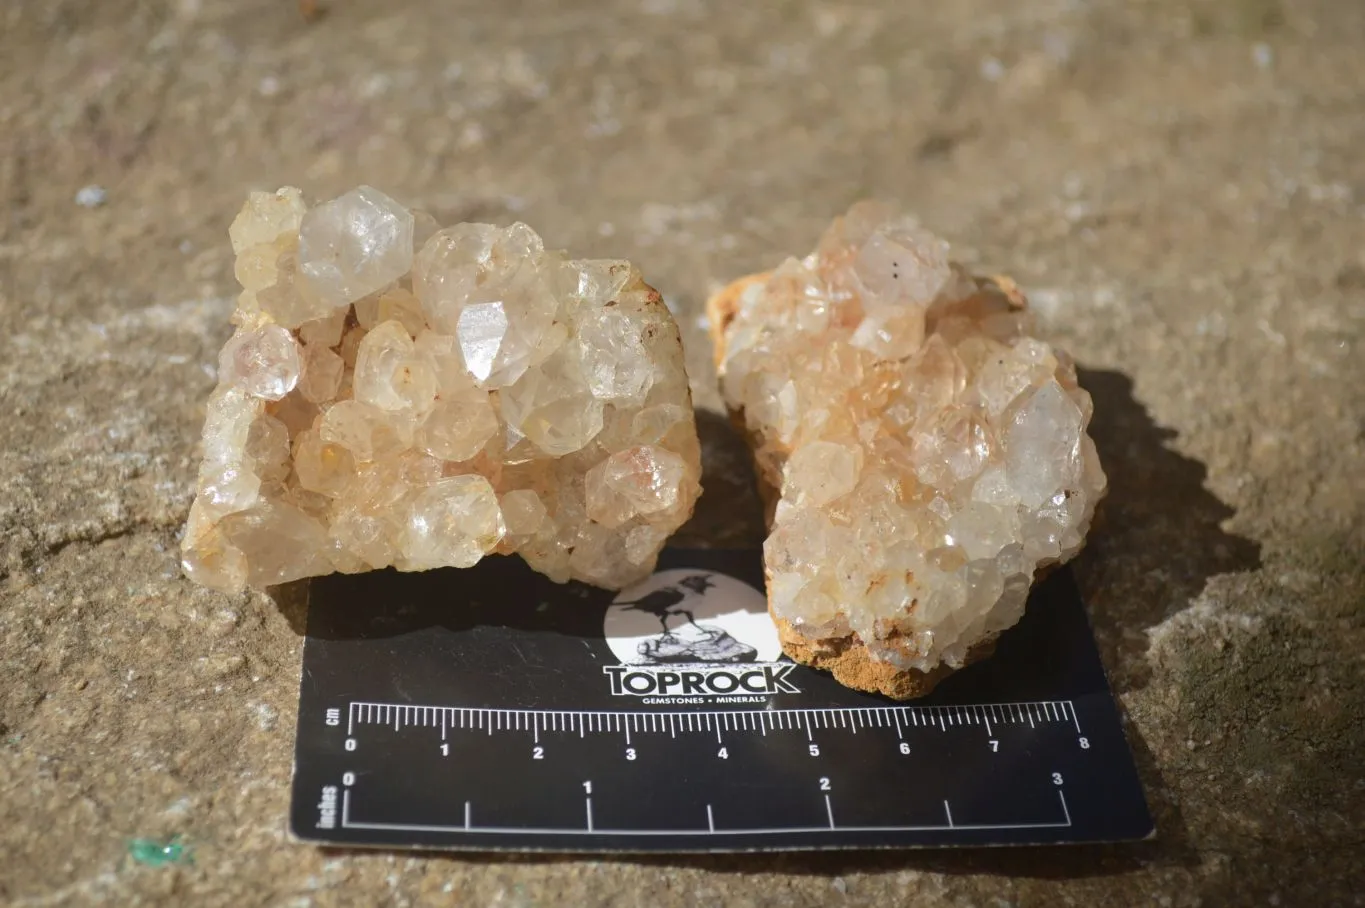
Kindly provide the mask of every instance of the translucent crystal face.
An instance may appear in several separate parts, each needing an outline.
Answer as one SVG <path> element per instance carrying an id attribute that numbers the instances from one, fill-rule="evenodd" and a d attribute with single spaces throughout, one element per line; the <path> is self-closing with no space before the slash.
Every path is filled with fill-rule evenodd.
<path id="1" fill-rule="evenodd" d="M 949 263 L 947 243 L 876 206 L 859 205 L 833 223 L 809 257 L 790 261 L 745 289 L 723 334 L 722 389 L 730 408 L 742 412 L 764 482 L 781 491 L 765 548 L 773 613 L 810 642 L 856 637 L 872 658 L 903 670 L 931 671 L 941 665 L 959 666 L 972 646 L 1018 621 L 1037 569 L 1069 558 L 1079 550 L 1106 481 L 1086 429 L 1092 407 L 1068 357 L 1031 336 L 1023 299 L 1009 284 L 974 280 Z"/>
<path id="2" fill-rule="evenodd" d="M 699 449 L 678 330 L 660 297 L 627 261 L 574 261 L 548 250 L 530 227 L 464 224 L 441 231 L 376 190 L 363 187 L 308 211 L 296 189 L 253 194 L 230 230 L 243 292 L 233 321 L 239 328 L 221 352 L 218 387 L 209 400 L 199 485 L 183 545 L 184 570 L 197 582 L 230 592 L 319 574 L 394 566 L 403 570 L 470 566 L 489 553 L 520 553 L 533 567 L 560 582 L 573 578 L 613 588 L 648 575 L 665 539 L 686 519 L 700 490 Z"/>

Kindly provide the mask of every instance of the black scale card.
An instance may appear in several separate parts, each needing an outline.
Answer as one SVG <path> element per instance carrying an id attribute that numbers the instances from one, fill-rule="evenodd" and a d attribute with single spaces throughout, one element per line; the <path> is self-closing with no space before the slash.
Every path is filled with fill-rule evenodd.
<path id="1" fill-rule="evenodd" d="M 326 577 L 313 581 L 302 680 L 290 827 L 299 840 L 342 845 L 575 852 L 661 852 L 1073 843 L 1147 838 L 1154 829 L 1080 598 L 1068 570 L 1056 571 L 1034 590 L 1024 620 L 1001 637 L 994 656 L 950 676 L 928 698 L 902 703 L 842 688 L 829 676 L 784 658 L 765 608 L 758 551 L 667 550 L 652 578 L 622 593 L 552 583 L 514 558 L 487 558 L 473 569 Z"/>

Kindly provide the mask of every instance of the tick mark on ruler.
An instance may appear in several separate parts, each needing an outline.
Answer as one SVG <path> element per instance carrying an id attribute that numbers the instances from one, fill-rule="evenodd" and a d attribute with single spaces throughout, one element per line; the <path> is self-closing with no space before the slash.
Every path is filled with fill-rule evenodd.
<path id="1" fill-rule="evenodd" d="M 712 806 L 708 803 L 706 807 L 708 823 L 708 829 L 711 833 L 715 833 L 715 827 Z"/>
<path id="2" fill-rule="evenodd" d="M 943 803 L 948 822 L 949 829 L 955 826 L 948 801 L 944 799 Z"/>
<path id="3" fill-rule="evenodd" d="M 592 805 L 592 801 L 591 797 L 585 798 L 586 804 L 586 810 L 587 830 L 591 832 L 594 828 Z"/>
<path id="4" fill-rule="evenodd" d="M 824 797 L 826 806 L 829 828 L 834 830 L 836 827 L 833 815 L 830 797 L 827 793 Z"/>

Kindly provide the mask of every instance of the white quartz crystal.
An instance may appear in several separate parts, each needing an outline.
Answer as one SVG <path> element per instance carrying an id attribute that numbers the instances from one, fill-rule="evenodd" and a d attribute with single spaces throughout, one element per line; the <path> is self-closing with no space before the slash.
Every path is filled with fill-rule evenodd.
<path id="1" fill-rule="evenodd" d="M 1092 406 L 1068 356 L 1033 337 L 1024 299 L 1010 281 L 975 280 L 949 261 L 947 244 L 878 205 L 862 204 L 834 222 L 813 254 L 758 277 L 740 281 L 714 298 L 709 306 L 725 400 L 746 426 L 763 483 L 778 493 L 765 550 L 772 611 L 792 656 L 833 669 L 844 682 L 901 696 L 923 691 L 922 680 L 963 664 L 974 649 L 1020 619 L 1031 583 L 1042 567 L 1070 559 L 1080 548 L 1106 481 L 1087 431 Z"/>
<path id="2" fill-rule="evenodd" d="M 309 289 L 330 308 L 348 305 L 384 288 L 407 274 L 412 265 L 414 221 L 412 213 L 378 190 L 362 186 L 307 212 L 301 219 L 298 240 L 299 268 Z"/>
<path id="3" fill-rule="evenodd" d="M 298 190 L 253 194 L 230 230 L 243 292 L 232 321 L 239 327 L 219 356 L 219 385 L 208 402 L 199 485 L 182 548 L 186 573 L 207 586 L 232 592 L 335 571 L 352 572 L 390 566 L 405 570 L 471 566 L 488 553 L 517 553 L 557 582 L 575 579 L 617 588 L 649 574 L 663 542 L 690 514 L 700 490 L 699 449 L 678 329 L 661 298 L 627 261 L 573 261 L 545 247 L 530 227 L 463 224 L 440 231 L 373 188 L 363 187 L 307 211 Z"/>

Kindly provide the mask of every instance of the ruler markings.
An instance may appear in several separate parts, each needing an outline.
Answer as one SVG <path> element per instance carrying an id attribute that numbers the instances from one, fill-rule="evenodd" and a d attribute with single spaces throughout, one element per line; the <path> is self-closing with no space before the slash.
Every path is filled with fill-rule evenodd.
<path id="1" fill-rule="evenodd" d="M 591 797 L 586 799 L 587 828 L 544 828 L 473 826 L 471 802 L 465 801 L 464 824 L 460 826 L 444 825 L 362 822 L 350 819 L 350 788 L 342 791 L 341 828 L 449 833 L 557 835 L 640 836 L 744 835 L 796 834 L 826 833 L 830 831 L 879 833 L 890 832 L 971 831 L 1065 828 L 1073 826 L 1063 791 L 1057 790 L 1064 819 L 1059 822 L 996 824 L 958 824 L 952 821 L 948 801 L 943 802 L 950 824 L 919 825 L 835 826 L 831 806 L 826 794 L 828 826 L 719 829 L 715 827 L 712 806 L 707 804 L 708 827 L 703 829 L 602 829 L 595 826 L 591 813 Z"/>

